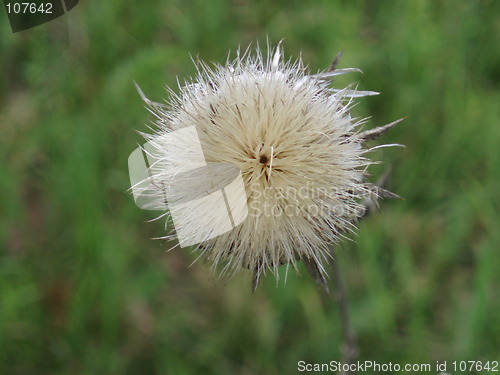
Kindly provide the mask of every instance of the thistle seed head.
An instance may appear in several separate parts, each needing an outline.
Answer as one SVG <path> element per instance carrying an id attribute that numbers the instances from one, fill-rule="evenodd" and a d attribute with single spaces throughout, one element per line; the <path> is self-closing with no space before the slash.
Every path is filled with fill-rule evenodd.
<path id="1" fill-rule="evenodd" d="M 377 136 L 376 129 L 360 134 L 359 129 L 364 120 L 353 118 L 350 113 L 354 98 L 378 93 L 355 90 L 351 87 L 340 89 L 331 87 L 332 78 L 338 75 L 358 71 L 357 69 L 332 69 L 318 74 L 310 75 L 300 59 L 296 61 L 284 61 L 280 45 L 265 58 L 259 49 L 254 53 L 237 54 L 236 60 L 211 68 L 200 61 L 197 77 L 191 82 L 180 86 L 180 94 L 170 91 L 170 101 L 165 104 L 154 103 L 144 98 L 157 119 L 154 133 L 145 137 L 153 144 L 156 162 L 151 168 L 151 178 L 155 181 L 171 181 L 180 173 L 171 162 L 171 153 L 183 154 L 182 159 L 189 159 L 189 139 L 176 149 L 174 144 L 167 149 L 166 136 L 182 129 L 195 128 L 206 164 L 234 165 L 239 169 L 244 186 L 246 205 L 235 210 L 247 210 L 245 220 L 230 230 L 216 237 L 205 236 L 196 248 L 203 257 L 223 274 L 233 273 L 245 267 L 253 271 L 255 287 L 261 274 L 270 271 L 278 277 L 278 266 L 285 265 L 296 268 L 296 261 L 302 260 L 320 274 L 325 275 L 324 263 L 331 255 L 330 249 L 344 234 L 354 230 L 357 218 L 363 214 L 364 208 L 361 202 L 369 196 L 378 193 L 365 181 L 366 167 L 372 163 L 366 156 L 365 141 Z M 176 181 L 176 196 L 179 200 L 201 194 L 191 178 Z M 183 223 L 183 230 L 195 236 L 200 229 L 195 223 L 198 218 L 187 216 Z M 227 213 L 228 205 L 211 205 L 208 210 L 213 221 Z M 155 184 L 155 193 L 160 201 L 165 198 L 165 184 Z M 218 188 L 204 186 L 211 191 Z"/>

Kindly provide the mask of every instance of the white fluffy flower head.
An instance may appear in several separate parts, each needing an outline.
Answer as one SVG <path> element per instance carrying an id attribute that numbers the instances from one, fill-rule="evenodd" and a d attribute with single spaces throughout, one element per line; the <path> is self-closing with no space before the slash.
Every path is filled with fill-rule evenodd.
<path id="1" fill-rule="evenodd" d="M 195 80 L 180 87 L 180 94 L 170 92 L 171 100 L 166 104 L 153 103 L 144 98 L 157 118 L 155 133 L 146 137 L 155 145 L 157 162 L 152 177 L 162 181 L 167 177 L 166 150 L 161 138 L 172 132 L 192 126 L 196 128 L 206 163 L 229 163 L 239 168 L 244 184 L 248 214 L 243 222 L 222 235 L 202 241 L 196 248 L 212 265 L 223 273 L 232 273 L 243 268 L 253 270 L 255 286 L 261 274 L 269 270 L 276 275 L 279 265 L 290 265 L 295 268 L 297 260 L 302 260 L 321 274 L 325 273 L 323 265 L 331 253 L 331 248 L 343 234 L 354 230 L 356 220 L 364 211 L 361 201 L 374 191 L 365 180 L 365 171 L 370 162 L 366 157 L 367 148 L 363 147 L 370 131 L 360 133 L 361 120 L 351 117 L 350 110 L 355 97 L 376 94 L 372 92 L 330 88 L 332 77 L 358 69 L 333 69 L 310 76 L 300 60 L 293 62 L 283 60 L 280 45 L 267 58 L 257 49 L 256 53 L 237 54 L 236 60 L 213 69 L 199 62 L 198 74 Z M 187 181 L 179 190 L 192 195 L 193 185 Z M 227 207 L 213 207 L 215 217 Z M 156 192 L 160 200 L 164 192 L 159 187 Z"/>

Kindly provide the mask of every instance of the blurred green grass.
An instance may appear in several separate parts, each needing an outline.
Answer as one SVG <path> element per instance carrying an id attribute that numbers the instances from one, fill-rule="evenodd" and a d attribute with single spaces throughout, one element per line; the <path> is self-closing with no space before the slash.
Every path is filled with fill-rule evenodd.
<path id="1" fill-rule="evenodd" d="M 250 294 L 249 275 L 241 275 L 226 283 L 214 283 L 201 261 L 188 268 L 195 256 L 179 249 L 165 254 L 167 244 L 149 239 L 164 234 L 161 222 L 145 223 L 152 215 L 136 208 L 128 193 L 127 156 L 141 140 L 135 130 L 146 130 L 150 118 L 132 84 L 135 79 L 151 99 L 159 100 L 168 94 L 162 89 L 196 73 L 189 54 L 207 61 L 225 61 L 228 51 L 268 38 L 275 43 L 284 38 L 286 56 L 301 56 L 314 72 L 327 66 L 338 50 L 345 50 L 341 67 L 360 67 L 365 74 L 355 77 L 362 89 L 381 91 L 382 95 L 361 100 L 354 110 L 356 116 L 372 116 L 371 125 L 379 125 L 407 115 L 409 119 L 388 134 L 383 141 L 402 143 L 408 148 L 379 151 L 372 156 L 392 166 L 391 189 L 406 199 L 381 203 L 381 210 L 360 223 L 360 231 L 352 242 L 345 241 L 337 250 L 349 293 L 354 326 L 360 340 L 361 359 L 398 363 L 433 363 L 437 360 L 500 360 L 500 172 L 499 134 L 500 104 L 500 3 L 496 1 L 255 1 L 241 0 L 132 2 L 112 0 L 104 2 L 82 2 L 67 16 L 25 32 L 12 34 L 5 13 L 0 18 L 0 130 L 0 200 L 0 374 L 296 374 L 298 361 L 323 362 L 340 359 L 340 327 L 336 306 L 321 298 L 304 270 L 301 276 L 289 274 L 286 286 L 267 277 L 255 295 Z M 374 177 L 383 170 L 383 165 L 372 168 Z"/>

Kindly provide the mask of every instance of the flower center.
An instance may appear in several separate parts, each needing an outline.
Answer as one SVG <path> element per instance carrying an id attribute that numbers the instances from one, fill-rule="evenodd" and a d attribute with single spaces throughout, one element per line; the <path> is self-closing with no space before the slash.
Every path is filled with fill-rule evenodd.
<path id="1" fill-rule="evenodd" d="M 260 163 L 265 164 L 269 161 L 268 157 L 266 155 L 262 155 L 259 160 Z"/>

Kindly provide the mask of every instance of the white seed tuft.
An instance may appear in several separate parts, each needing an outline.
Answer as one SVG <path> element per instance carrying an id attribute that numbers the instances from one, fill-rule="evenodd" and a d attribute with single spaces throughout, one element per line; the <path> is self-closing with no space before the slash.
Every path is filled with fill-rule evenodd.
<path id="1" fill-rule="evenodd" d="M 323 263 L 331 255 L 329 249 L 342 235 L 355 229 L 355 222 L 363 211 L 362 200 L 374 192 L 365 181 L 365 170 L 371 162 L 366 157 L 365 139 L 359 136 L 359 128 L 363 121 L 352 117 L 349 112 L 355 97 L 377 94 L 370 91 L 358 91 L 350 87 L 342 89 L 331 89 L 331 81 L 336 75 L 359 71 L 353 68 L 333 70 L 309 76 L 301 61 L 285 62 L 280 45 L 266 58 L 259 50 L 254 54 L 246 53 L 224 66 L 217 66 L 213 69 L 200 62 L 198 66 L 198 74 L 195 80 L 180 87 L 180 94 L 172 93 L 168 104 L 153 103 L 141 95 L 157 118 L 155 133 L 146 137 L 154 147 L 157 161 L 151 168 L 152 177 L 158 181 L 169 181 L 182 170 L 171 163 L 171 152 L 183 154 L 186 160 L 190 158 L 190 149 L 176 149 L 174 144 L 167 147 L 165 140 L 169 133 L 195 126 L 206 163 L 213 165 L 232 165 L 239 168 L 244 184 L 248 214 L 243 222 L 224 234 L 203 241 L 196 247 L 215 269 L 231 274 L 243 268 L 253 270 L 255 283 L 268 269 L 278 277 L 277 269 L 281 265 L 296 266 L 297 260 L 303 260 L 325 275 Z M 201 194 L 193 181 L 187 178 L 177 184 L 178 199 Z M 213 221 L 226 213 L 227 207 L 223 205 L 211 205 L 210 210 Z M 186 217 L 183 228 L 196 237 L 196 217 Z M 164 198 L 165 186 L 157 186 L 155 193 L 160 201 Z"/>

